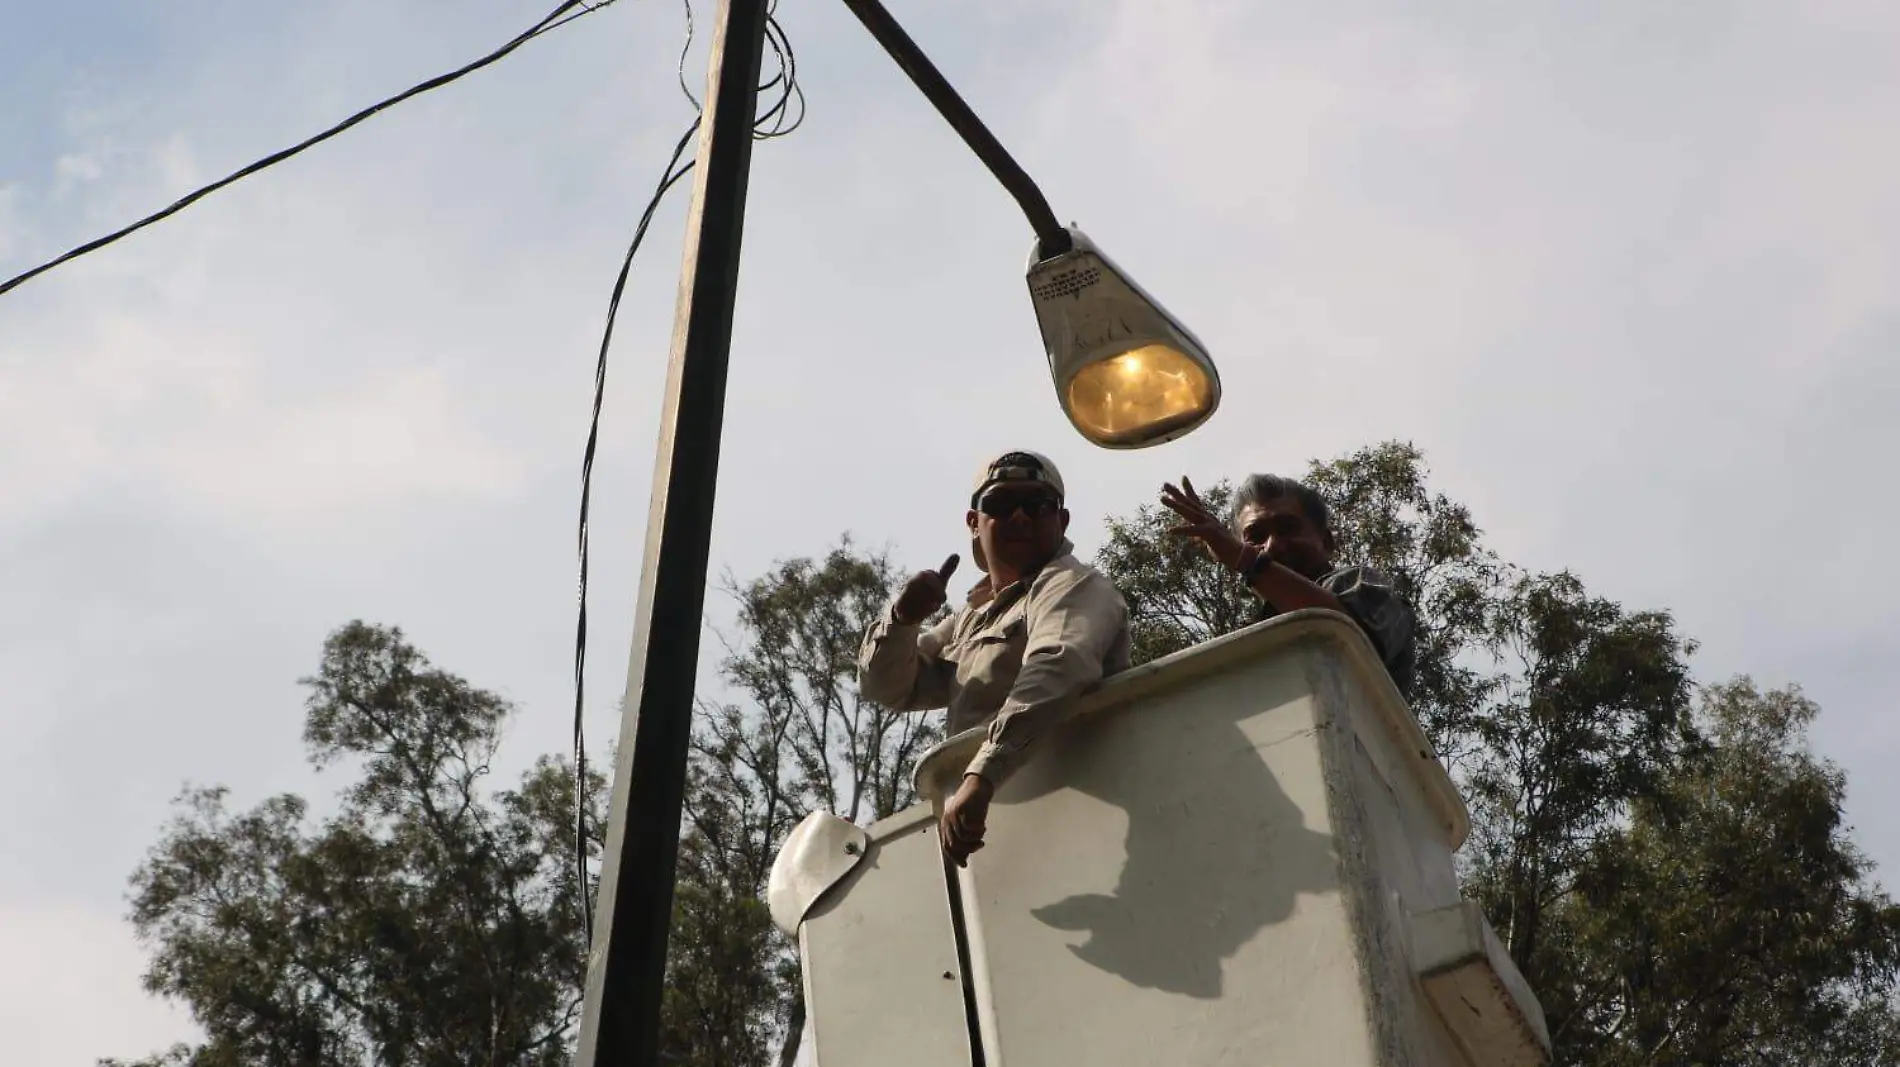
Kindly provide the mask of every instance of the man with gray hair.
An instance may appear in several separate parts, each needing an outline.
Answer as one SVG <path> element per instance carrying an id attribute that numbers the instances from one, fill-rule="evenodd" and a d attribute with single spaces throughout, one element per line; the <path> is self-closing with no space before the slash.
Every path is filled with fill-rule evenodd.
<path id="1" fill-rule="evenodd" d="M 1315 490 L 1295 480 L 1266 473 L 1246 477 L 1235 491 L 1226 521 L 1214 515 L 1185 476 L 1180 487 L 1164 483 L 1160 501 L 1184 521 L 1169 532 L 1199 540 L 1215 560 L 1238 575 L 1262 602 L 1261 619 L 1304 608 L 1327 608 L 1354 619 L 1373 645 L 1400 693 L 1410 699 L 1415 663 L 1414 613 L 1386 575 L 1367 565 L 1335 566 L 1332 556 L 1337 547 L 1326 502 Z"/>
<path id="2" fill-rule="evenodd" d="M 885 615 L 866 632 L 859 658 L 859 693 L 897 711 L 947 709 L 950 734 L 988 724 L 987 736 L 954 795 L 946 800 L 938 830 L 945 853 L 961 866 L 981 846 L 988 808 L 998 785 L 1086 688 L 1129 665 L 1130 641 L 1127 605 L 1107 577 L 1075 558 L 1066 531 L 1069 521 L 1061 475 L 1047 457 L 1031 452 L 1009 452 L 984 465 L 975 482 L 965 519 L 975 563 L 985 574 L 962 607 L 926 630 L 924 623 L 946 603 L 946 584 L 960 560 L 953 553 L 939 569 L 913 575 Z"/>

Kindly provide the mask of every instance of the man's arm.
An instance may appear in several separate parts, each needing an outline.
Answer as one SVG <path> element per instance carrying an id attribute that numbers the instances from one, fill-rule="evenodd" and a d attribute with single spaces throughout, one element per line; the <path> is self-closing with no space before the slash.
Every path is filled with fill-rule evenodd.
<path id="1" fill-rule="evenodd" d="M 1050 575 L 1045 586 L 1032 591 L 1027 609 L 1028 634 L 1022 665 L 1011 693 L 991 725 L 985 741 L 965 772 L 983 777 L 992 786 L 999 785 L 1038 738 L 1059 720 L 1071 700 L 1103 677 L 1103 662 L 1127 622 L 1127 607 L 1108 579 L 1091 570 L 1066 570 Z"/>
<path id="2" fill-rule="evenodd" d="M 898 622 L 892 607 L 867 629 L 858 657 L 858 685 L 861 696 L 892 709 L 902 711 L 930 710 L 947 706 L 952 695 L 954 664 L 942 660 L 939 655 L 950 639 L 956 618 L 953 614 L 930 628 Z"/>
<path id="3" fill-rule="evenodd" d="M 1288 612 L 1312 608 L 1321 608 L 1349 614 L 1342 601 L 1333 591 L 1276 562 L 1261 560 L 1247 577 L 1247 582 L 1253 592 L 1277 612 Z"/>

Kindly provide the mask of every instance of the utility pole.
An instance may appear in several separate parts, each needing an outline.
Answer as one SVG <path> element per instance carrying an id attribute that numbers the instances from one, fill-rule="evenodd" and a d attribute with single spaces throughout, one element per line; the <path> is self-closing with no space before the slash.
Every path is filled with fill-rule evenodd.
<path id="1" fill-rule="evenodd" d="M 652 1067 L 657 1064 L 664 974 L 687 766 L 700 632 L 758 86 L 768 13 L 766 0 L 721 0 L 713 31 L 709 81 L 702 116 L 636 618 L 586 982 L 576 1067 Z"/>

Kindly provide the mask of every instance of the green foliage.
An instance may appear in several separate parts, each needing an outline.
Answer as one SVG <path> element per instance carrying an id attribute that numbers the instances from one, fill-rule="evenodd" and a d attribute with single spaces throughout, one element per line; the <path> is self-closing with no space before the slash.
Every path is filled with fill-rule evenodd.
<path id="1" fill-rule="evenodd" d="M 133 922 L 153 954 L 146 987 L 188 1004 L 208 1040 L 162 1052 L 139 1067 L 250 1065 L 429 1067 L 556 1065 L 568 1057 L 584 974 L 571 821 L 571 768 L 546 758 L 509 791 L 483 788 L 510 709 L 502 700 L 432 666 L 399 632 L 353 623 L 331 636 L 309 688 L 305 736 L 314 765 L 350 769 L 336 815 L 313 825 L 304 799 L 287 794 L 234 814 L 223 789 L 187 789 L 163 835 L 133 878 Z M 791 1056 L 802 1019 L 796 961 L 761 901 L 775 850 L 793 825 L 813 808 L 868 822 L 914 802 L 910 774 L 917 758 L 942 735 L 932 718 L 895 713 L 857 698 L 854 660 L 862 631 L 889 600 L 895 573 L 888 561 L 845 542 L 821 560 L 791 559 L 750 584 L 728 583 L 740 612 L 722 672 L 741 703 L 703 705 L 695 733 L 663 1021 L 664 1061 L 679 1067 L 745 1067 L 770 1063 L 775 1045 Z M 591 822 L 600 823 L 605 783 L 589 779 Z"/>
<path id="2" fill-rule="evenodd" d="M 352 623 L 329 638 L 318 674 L 308 680 L 306 741 L 319 766 L 351 760 L 359 771 L 334 816 L 313 824 L 305 800 L 287 794 L 234 814 L 222 788 L 187 788 L 161 838 L 132 878 L 132 922 L 153 955 L 144 983 L 152 992 L 183 1001 L 208 1036 L 201 1046 L 171 1050 L 150 1063 L 437 1067 L 562 1064 L 578 1009 L 582 972 L 574 846 L 568 827 L 573 793 L 570 769 L 544 758 L 510 790 L 485 791 L 488 766 L 509 711 L 505 702 L 431 666 L 397 631 Z M 598 809 L 605 783 L 594 777 L 588 799 Z"/>
<path id="3" fill-rule="evenodd" d="M 779 562 L 769 574 L 746 584 L 727 583 L 738 610 L 736 639 L 728 640 L 722 674 L 747 703 L 708 709 L 696 751 L 722 788 L 741 788 L 767 803 L 788 799 L 796 811 L 773 810 L 791 822 L 760 829 L 759 839 L 774 839 L 809 810 L 827 810 L 854 821 L 870 821 L 893 813 L 913 801 L 909 772 L 916 759 L 942 735 L 927 716 L 894 712 L 857 696 L 856 659 L 864 631 L 887 608 L 899 576 L 886 557 L 860 552 L 847 539 L 821 560 L 799 559 Z M 762 879 L 771 856 L 768 851 L 751 873 Z"/>
<path id="4" fill-rule="evenodd" d="M 942 736 L 935 717 L 898 713 L 858 697 L 855 659 L 864 630 L 888 605 L 898 574 L 886 558 L 857 550 L 847 539 L 823 558 L 781 561 L 763 578 L 726 585 L 738 609 L 736 633 L 727 638 L 722 674 L 742 702 L 702 705 L 695 735 L 680 892 L 688 910 L 671 966 L 669 1006 L 685 1024 L 668 1038 L 679 1064 L 732 1067 L 766 1064 L 770 1038 L 779 1037 L 784 1063 L 795 1053 L 804 1013 L 794 950 L 759 905 L 777 848 L 797 821 L 816 809 L 864 823 L 887 816 L 915 801 L 910 775 L 916 760 Z"/>
<path id="5" fill-rule="evenodd" d="M 1561 575 L 1519 579 L 1501 602 L 1492 639 L 1505 667 L 1475 728 L 1481 745 L 1463 785 L 1474 816 L 1472 840 L 1466 847 L 1467 890 L 1485 906 L 1513 958 L 1534 985 L 1564 962 L 1549 958 L 1541 938 L 1547 908 L 1572 889 L 1572 876 L 1600 834 L 1614 828 L 1636 800 L 1659 798 L 1666 779 L 1699 744 L 1692 726 L 1688 651 L 1665 612 L 1628 612 L 1609 600 L 1590 596 L 1573 576 Z"/>
<path id="6" fill-rule="evenodd" d="M 1801 1064 L 1872 1067 L 1900 1062 L 1900 1020 L 1892 1000 L 1900 966 L 1900 910 L 1870 882 L 1870 865 L 1852 844 L 1842 820 L 1843 779 L 1838 769 L 1809 753 L 1805 731 L 1820 709 L 1794 689 L 1763 692 L 1746 678 L 1705 690 L 1697 717 L 1711 745 L 1677 764 L 1655 795 L 1636 803 L 1631 820 L 1601 837 L 1578 868 L 1577 891 L 1553 920 L 1574 945 L 1579 982 L 1552 988 L 1555 1026 L 1572 1044 L 1569 1061 L 1614 1067 L 1641 1064 Z"/>
<path id="7" fill-rule="evenodd" d="M 755 895 L 738 896 L 728 887 L 694 869 L 677 885 L 663 1013 L 662 1062 L 670 1066 L 767 1063 L 777 1028 L 777 1012 L 783 992 L 773 963 L 781 944 L 764 903 Z"/>

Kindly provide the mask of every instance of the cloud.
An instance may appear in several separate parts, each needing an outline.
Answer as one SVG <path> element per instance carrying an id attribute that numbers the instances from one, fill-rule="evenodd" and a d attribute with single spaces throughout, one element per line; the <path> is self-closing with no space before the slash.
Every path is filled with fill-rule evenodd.
<path id="1" fill-rule="evenodd" d="M 71 185 L 97 181 L 104 176 L 105 170 L 101 162 L 89 154 L 77 153 L 71 153 L 60 156 L 56 161 L 54 168 L 56 177 L 62 190 Z"/>
<path id="2" fill-rule="evenodd" d="M 251 408 L 245 396 L 217 396 L 223 383 L 213 378 L 204 383 L 218 407 L 233 414 L 228 426 L 157 450 L 153 467 L 179 492 L 237 518 L 256 513 L 289 523 L 338 522 L 355 509 L 379 508 L 398 501 L 433 501 L 448 497 L 499 497 L 513 492 L 523 473 L 519 459 L 486 441 L 459 418 L 465 407 L 437 372 L 411 367 L 367 379 L 343 394 Z"/>
<path id="3" fill-rule="evenodd" d="M 1366 14 L 1302 21 L 1290 12 L 1224 0 L 1165 7 L 1127 3 L 1112 7 L 1111 30 L 1095 54 L 1070 69 L 1046 109 L 1051 126 L 1128 131 L 1126 148 L 1103 153 L 1154 175 L 1179 203 L 1253 231 L 1282 230 L 1301 226 L 1314 199 L 1335 210 L 1339 161 L 1371 140 L 1396 140 L 1425 149 L 1456 137 L 1469 122 L 1482 88 L 1444 35 L 1400 20 Z"/>
<path id="4" fill-rule="evenodd" d="M 123 491 L 127 486 L 180 507 L 212 510 L 232 522 L 277 523 L 286 528 L 346 524 L 364 510 L 457 497 L 506 494 L 522 477 L 521 460 L 483 439 L 466 419 L 468 404 L 443 373 L 412 357 L 394 356 L 389 367 L 320 386 L 276 381 L 268 369 L 277 357 L 241 330 L 180 324 L 162 328 L 148 315 L 109 313 L 96 317 L 54 363 L 35 358 L 34 352 L 0 343 L 0 477 L 15 504 L 30 513 L 93 491 Z"/>

